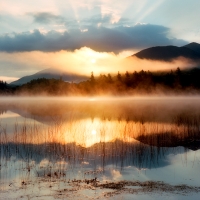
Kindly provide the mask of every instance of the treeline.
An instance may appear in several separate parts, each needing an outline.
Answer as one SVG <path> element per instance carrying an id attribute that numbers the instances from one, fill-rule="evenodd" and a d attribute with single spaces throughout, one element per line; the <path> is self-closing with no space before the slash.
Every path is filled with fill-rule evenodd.
<path id="1" fill-rule="evenodd" d="M 105 92 L 113 94 L 134 94 L 141 93 L 145 94 L 154 93 L 166 93 L 173 92 L 171 93 L 196 92 L 200 92 L 200 69 L 196 68 L 188 70 L 182 70 L 178 67 L 175 71 L 172 70 L 167 72 L 154 72 L 146 71 L 142 70 L 138 72 L 136 71 L 132 73 L 127 72 L 124 74 L 120 74 L 118 71 L 118 74 L 114 76 L 108 75 L 103 74 L 97 77 L 92 74 L 90 80 L 93 91 L 97 93 L 105 93 Z"/>
<path id="2" fill-rule="evenodd" d="M 54 79 L 46 79 L 44 78 L 33 80 L 28 83 L 17 87 L 11 88 L 10 89 L 6 83 L 1 82 L 1 91 L 6 90 L 8 94 L 21 95 L 74 95 L 72 96 L 81 95 L 122 95 L 141 94 L 170 93 L 177 93 L 200 92 L 200 69 L 196 68 L 189 70 L 180 70 L 180 68 L 175 69 L 177 70 L 166 72 L 158 72 L 142 71 L 130 73 L 128 72 L 121 74 L 119 71 L 116 75 L 106 74 L 100 74 L 99 76 L 95 76 L 92 72 L 89 80 L 78 83 L 72 83 L 64 82 L 61 78 L 60 80 Z"/>
<path id="3" fill-rule="evenodd" d="M 0 82 L 0 89 L 4 89 L 7 88 L 7 83 L 2 81 L 1 79 Z"/>
<path id="4" fill-rule="evenodd" d="M 6 94 L 9 90 L 9 88 L 6 82 L 5 82 L 1 80 L 0 81 L 0 93 Z"/>

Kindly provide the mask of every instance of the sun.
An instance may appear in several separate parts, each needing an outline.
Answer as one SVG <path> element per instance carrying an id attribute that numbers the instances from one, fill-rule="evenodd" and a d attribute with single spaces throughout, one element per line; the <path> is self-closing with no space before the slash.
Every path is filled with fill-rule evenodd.
<path id="1" fill-rule="evenodd" d="M 96 130 L 93 129 L 91 133 L 93 134 L 91 135 L 96 135 Z"/>
<path id="2" fill-rule="evenodd" d="M 92 64 L 96 63 L 96 59 L 91 59 L 91 61 L 90 59 L 91 63 L 94 63 Z"/>

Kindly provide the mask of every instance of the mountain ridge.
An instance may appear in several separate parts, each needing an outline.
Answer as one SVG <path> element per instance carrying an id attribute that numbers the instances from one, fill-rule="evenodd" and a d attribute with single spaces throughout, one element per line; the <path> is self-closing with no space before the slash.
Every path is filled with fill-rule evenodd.
<path id="1" fill-rule="evenodd" d="M 88 79 L 88 77 L 81 75 L 77 75 L 72 73 L 68 73 L 64 72 L 61 70 L 56 69 L 52 68 L 49 68 L 42 70 L 34 74 L 22 77 L 19 79 L 10 83 L 9 85 L 22 85 L 27 83 L 31 81 L 32 80 L 41 78 L 52 79 L 52 78 L 57 79 L 62 79 L 63 81 L 70 82 L 78 82 L 83 81 Z"/>
<path id="2" fill-rule="evenodd" d="M 200 44 L 195 42 L 191 42 L 193 43 L 190 43 L 182 47 L 184 47 L 189 48 L 196 52 L 200 54 Z"/>
<path id="3" fill-rule="evenodd" d="M 179 57 L 182 57 L 193 60 L 194 61 L 200 61 L 200 44 L 196 43 L 190 43 L 190 44 L 180 47 L 170 45 L 168 46 L 157 46 L 144 49 L 131 56 L 132 57 L 136 57 L 140 59 L 156 60 L 165 61 L 171 61 Z"/>

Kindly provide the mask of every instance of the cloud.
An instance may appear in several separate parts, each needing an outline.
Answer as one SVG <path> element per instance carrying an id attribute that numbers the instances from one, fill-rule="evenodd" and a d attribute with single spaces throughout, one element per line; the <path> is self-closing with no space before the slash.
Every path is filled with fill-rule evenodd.
<path id="1" fill-rule="evenodd" d="M 99 24 L 103 25 L 107 25 L 111 24 L 112 16 L 113 15 L 108 14 L 103 16 L 99 15 L 95 15 L 89 18 L 88 18 L 81 20 L 81 24 L 85 26 L 98 26 Z"/>
<path id="2" fill-rule="evenodd" d="M 28 13 L 27 15 L 31 16 L 33 17 L 33 21 L 36 23 L 44 25 L 51 24 L 62 24 L 66 26 L 66 28 L 70 28 L 72 29 L 81 27 L 96 26 L 98 27 L 101 26 L 109 27 L 114 25 L 115 26 L 119 26 L 126 25 L 130 23 L 130 20 L 125 18 L 120 18 L 118 22 L 112 23 L 113 18 L 112 14 L 107 14 L 103 15 L 99 14 L 84 18 L 83 18 L 79 20 L 73 19 L 69 19 L 60 15 L 56 15 L 50 12 L 39 12 L 35 13 Z"/>
<path id="3" fill-rule="evenodd" d="M 131 24 L 133 23 L 129 20 L 131 19 L 120 17 L 122 18 L 119 18 L 116 22 L 112 20 L 114 19 L 112 14 L 107 14 L 103 15 L 99 14 L 101 15 L 95 15 L 89 18 L 84 19 L 80 21 L 80 24 L 83 26 L 94 26 L 98 27 L 100 26 L 114 28 L 112 27 L 127 26 Z"/>
<path id="4" fill-rule="evenodd" d="M 29 15 L 33 16 L 34 20 L 34 22 L 43 24 L 50 23 L 62 23 L 64 22 L 64 18 L 61 16 L 55 15 L 49 12 L 40 12 L 36 13 L 29 13 Z"/>
<path id="5" fill-rule="evenodd" d="M 100 27 L 94 26 L 88 26 L 86 31 L 77 28 L 75 29 L 71 29 L 62 33 L 54 31 L 50 31 L 45 34 L 41 33 L 39 30 L 35 30 L 32 32 L 14 33 L 11 37 L 10 35 L 5 35 L 0 37 L 0 51 L 12 52 L 21 51 L 38 51 L 53 52 L 63 50 L 68 50 L 72 51 L 79 48 L 86 46 L 96 51 L 103 52 L 113 52 L 118 53 L 124 50 L 137 49 L 147 48 L 148 47 L 162 45 L 178 45 L 178 46 L 186 44 L 185 41 L 174 38 L 168 38 L 168 36 L 170 29 L 166 27 L 157 25 L 145 24 L 137 24 L 137 25 L 130 27 L 121 26 L 112 28 L 108 28 L 101 26 Z"/>

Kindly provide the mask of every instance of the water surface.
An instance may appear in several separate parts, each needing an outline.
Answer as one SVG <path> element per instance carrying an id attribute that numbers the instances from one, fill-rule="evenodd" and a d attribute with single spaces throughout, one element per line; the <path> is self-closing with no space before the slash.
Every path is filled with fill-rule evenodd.
<path id="1" fill-rule="evenodd" d="M 1 98 L 0 103 L 0 135 L 1 149 L 0 192 L 2 197 L 17 198 L 27 198 L 44 199 L 65 198 L 68 194 L 70 198 L 91 197 L 107 198 L 107 194 L 111 193 L 110 198 L 122 195 L 124 199 L 130 199 L 129 192 L 113 193 L 117 188 L 99 187 L 95 184 L 126 181 L 142 183 L 146 181 L 152 181 L 156 183 L 161 180 L 164 184 L 177 185 L 185 184 L 192 187 L 200 187 L 200 177 L 199 173 L 200 165 L 200 97 L 174 97 L 166 98 L 162 97 L 108 98 L 93 98 Z M 145 198 L 145 192 L 136 198 Z M 181 196 L 174 195 L 177 199 Z M 195 193 L 191 192 L 195 199 Z M 72 192 L 76 190 L 76 195 Z"/>

